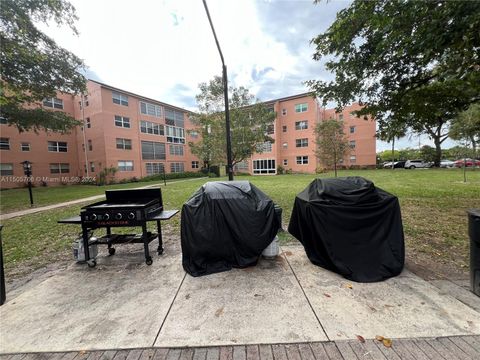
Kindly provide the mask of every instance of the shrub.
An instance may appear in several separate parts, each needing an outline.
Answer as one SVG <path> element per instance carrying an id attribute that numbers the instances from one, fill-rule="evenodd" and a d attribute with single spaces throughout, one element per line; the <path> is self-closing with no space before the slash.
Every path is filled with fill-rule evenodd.
<path id="1" fill-rule="evenodd" d="M 279 165 L 277 168 L 277 174 L 281 175 L 285 173 L 285 170 L 283 166 Z"/>

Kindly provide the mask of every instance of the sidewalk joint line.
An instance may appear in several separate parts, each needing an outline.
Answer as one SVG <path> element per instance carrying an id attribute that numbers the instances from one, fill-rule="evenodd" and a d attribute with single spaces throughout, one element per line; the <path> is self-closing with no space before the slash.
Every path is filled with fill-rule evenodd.
<path id="1" fill-rule="evenodd" d="M 159 329 L 152 345 L 152 347 L 154 347 L 156 342 L 165 323 L 165 322 L 169 315 L 175 301 L 182 286 L 185 279 L 187 275 L 186 271 L 183 278 L 181 282 L 170 305 L 166 314 L 163 320 Z"/>
<path id="2" fill-rule="evenodd" d="M 328 341 L 334 341 L 329 338 L 329 337 L 324 327 L 316 313 L 306 293 L 293 268 L 288 260 L 287 256 L 285 256 L 286 255 L 282 253 L 283 258 L 284 257 L 288 264 L 294 276 L 302 291 L 302 292 L 314 315 L 322 329 Z M 281 248 L 283 253 L 283 248 L 281 246 Z"/>

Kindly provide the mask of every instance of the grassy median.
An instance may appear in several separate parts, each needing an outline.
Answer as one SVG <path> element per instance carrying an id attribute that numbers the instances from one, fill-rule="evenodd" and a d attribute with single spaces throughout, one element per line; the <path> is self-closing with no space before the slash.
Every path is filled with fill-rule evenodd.
<path id="1" fill-rule="evenodd" d="M 340 171 L 340 176 L 359 175 L 374 181 L 377 186 L 399 197 L 401 206 L 407 245 L 407 253 L 424 255 L 433 260 L 449 264 L 459 268 L 467 268 L 468 260 L 467 208 L 480 207 L 480 171 L 469 171 L 467 184 L 463 182 L 462 170 L 446 169 L 408 170 L 393 170 Z M 21 273 L 26 269 L 34 269 L 59 260 L 71 260 L 71 242 L 79 234 L 79 226 L 56 224 L 58 219 L 78 214 L 80 206 L 72 206 L 51 211 L 28 215 L 4 221 L 4 228 L 2 234 L 6 269 L 9 274 Z M 284 225 L 288 225 L 295 195 L 305 188 L 315 177 L 332 177 L 331 173 L 316 175 L 240 176 L 236 180 L 249 180 L 266 193 L 284 209 L 283 216 Z M 185 182 L 172 183 L 162 188 L 165 209 L 179 209 L 195 190 L 208 180 L 204 179 L 197 179 Z M 180 239 L 180 217 L 178 216 L 167 223 L 168 230 Z M 91 195 L 82 192 L 77 187 L 72 186 L 67 188 L 80 197 Z M 294 240 L 287 234 L 282 236 L 283 241 Z M 53 193 L 55 188 L 49 188 Z"/>

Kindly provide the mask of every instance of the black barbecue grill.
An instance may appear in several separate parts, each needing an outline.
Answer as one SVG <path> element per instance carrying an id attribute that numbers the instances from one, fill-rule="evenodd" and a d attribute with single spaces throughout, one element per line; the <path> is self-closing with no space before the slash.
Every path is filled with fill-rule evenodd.
<path id="1" fill-rule="evenodd" d="M 161 188 L 152 188 L 150 189 L 110 190 L 105 191 L 106 200 L 91 204 L 82 208 L 80 215 L 69 219 L 60 220 L 59 223 L 78 224 L 82 224 L 82 235 L 86 262 L 91 267 L 96 266 L 96 260 L 90 258 L 89 249 L 89 245 L 96 244 L 100 244 L 107 245 L 109 254 L 114 255 L 116 250 L 112 245 L 124 243 L 144 243 L 145 260 L 147 265 L 151 265 L 153 261 L 149 253 L 149 243 L 158 237 L 158 246 L 157 251 L 160 256 L 163 252 L 163 246 L 160 221 L 169 219 L 179 212 L 176 210 L 164 211 L 161 192 Z M 142 234 L 111 234 L 111 227 L 138 227 L 142 227 Z M 107 235 L 99 238 L 94 243 L 89 242 L 91 231 L 100 228 L 106 228 Z M 157 221 L 157 233 L 152 233 L 147 230 L 147 221 Z"/>

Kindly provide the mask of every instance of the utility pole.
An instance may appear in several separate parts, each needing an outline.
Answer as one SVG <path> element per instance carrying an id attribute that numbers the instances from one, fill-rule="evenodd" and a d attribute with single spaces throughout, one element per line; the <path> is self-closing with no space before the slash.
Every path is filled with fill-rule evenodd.
<path id="1" fill-rule="evenodd" d="M 222 75 L 224 91 L 225 111 L 226 134 L 227 156 L 227 169 L 229 181 L 234 181 L 233 173 L 232 158 L 231 144 L 230 121 L 229 107 L 228 96 L 228 86 L 227 67 L 225 64 L 224 59 L 215 31 L 209 12 L 206 0 L 203 0 L 204 7 L 209 21 L 221 60 L 222 64 Z"/>

